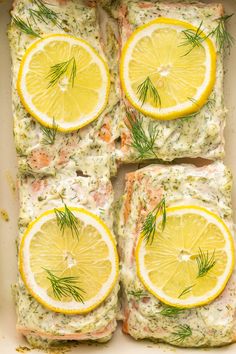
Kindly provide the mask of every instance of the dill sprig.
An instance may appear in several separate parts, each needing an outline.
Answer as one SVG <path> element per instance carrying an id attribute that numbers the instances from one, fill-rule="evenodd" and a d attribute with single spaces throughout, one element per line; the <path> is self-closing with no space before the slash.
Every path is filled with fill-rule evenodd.
<path id="1" fill-rule="evenodd" d="M 159 214 L 162 215 L 162 231 L 164 230 L 166 223 L 166 205 L 165 198 L 162 198 L 161 200 L 154 209 L 150 212 L 148 214 L 142 227 L 142 236 L 144 237 L 147 244 L 149 243 L 152 244 L 155 235 L 156 229 L 156 221 Z"/>
<path id="2" fill-rule="evenodd" d="M 75 301 L 84 303 L 84 301 L 82 293 L 85 293 L 83 289 L 82 289 L 77 285 L 78 283 L 78 278 L 76 277 L 71 276 L 63 277 L 59 277 L 54 274 L 49 270 L 45 268 L 43 268 L 47 273 L 48 274 L 47 279 L 50 281 L 54 295 L 59 301 L 64 297 L 72 296 L 73 297 Z"/>
<path id="3" fill-rule="evenodd" d="M 191 286 L 185 288 L 180 294 L 178 297 L 179 298 L 180 298 L 190 292 L 195 285 L 194 283 L 193 285 L 189 285 Z"/>
<path id="4" fill-rule="evenodd" d="M 195 106 L 199 107 L 199 105 L 196 99 L 192 97 L 187 97 L 188 100 L 192 102 Z"/>
<path id="5" fill-rule="evenodd" d="M 56 215 L 57 223 L 64 236 L 65 229 L 68 228 L 71 230 L 72 234 L 72 236 L 76 236 L 79 241 L 79 233 L 80 235 L 79 224 L 78 220 L 76 217 L 72 212 L 67 206 L 64 202 L 64 210 L 53 209 Z"/>
<path id="6" fill-rule="evenodd" d="M 185 56 L 189 54 L 195 47 L 202 47 L 202 43 L 207 37 L 204 33 L 202 29 L 202 26 L 203 22 L 202 20 L 197 30 L 190 29 L 184 30 L 182 31 L 183 35 L 184 33 L 185 39 L 180 45 L 181 46 L 190 46 L 190 49 L 182 56 Z"/>
<path id="7" fill-rule="evenodd" d="M 210 255 L 209 254 L 207 250 L 205 253 L 199 247 L 199 253 L 196 258 L 197 263 L 198 267 L 198 274 L 197 278 L 205 276 L 214 266 L 216 264 L 215 253 L 215 249 L 210 257 Z"/>
<path id="8" fill-rule="evenodd" d="M 74 85 L 74 83 L 77 71 L 76 61 L 74 57 L 72 57 L 67 61 L 63 62 L 53 65 L 50 69 L 50 71 L 47 77 L 48 78 L 50 79 L 49 85 L 48 87 L 54 86 L 61 78 L 64 74 L 70 70 L 69 82 L 72 84 L 72 88 Z"/>
<path id="9" fill-rule="evenodd" d="M 185 324 L 183 325 L 175 326 L 176 330 L 175 332 L 172 332 L 172 334 L 174 337 L 175 338 L 171 341 L 174 342 L 181 343 L 188 337 L 192 335 L 192 331 L 189 325 Z"/>
<path id="10" fill-rule="evenodd" d="M 231 14 L 222 16 L 216 20 L 218 23 L 218 24 L 215 29 L 210 32 L 210 35 L 215 37 L 216 43 L 218 47 L 220 52 L 227 48 L 229 52 L 231 48 L 234 43 L 234 39 L 232 35 L 228 32 L 226 27 L 227 23 L 232 17 L 235 14 L 233 13 Z"/>
<path id="11" fill-rule="evenodd" d="M 44 135 L 42 143 L 45 145 L 53 145 L 55 142 L 56 137 L 58 130 L 58 126 L 55 122 L 55 119 L 53 119 L 53 124 L 51 128 L 49 127 L 47 127 L 41 126 L 40 129 Z"/>
<path id="12" fill-rule="evenodd" d="M 156 139 L 158 135 L 158 126 L 153 124 L 155 123 L 152 121 L 149 122 L 147 132 L 144 129 L 143 124 L 143 120 L 140 116 L 138 117 L 133 118 L 130 112 L 127 111 L 127 118 L 129 122 L 129 123 L 128 127 L 131 133 L 132 142 L 131 146 L 138 152 L 138 156 L 137 159 L 146 159 L 148 158 L 157 157 L 155 152 L 154 150 L 154 146 Z"/>
<path id="13" fill-rule="evenodd" d="M 164 307 L 160 312 L 161 315 L 168 317 L 174 317 L 178 315 L 184 311 L 184 309 L 183 308 L 179 308 L 167 305 L 164 305 Z"/>
<path id="14" fill-rule="evenodd" d="M 148 95 L 153 98 L 155 105 L 159 104 L 160 107 L 161 105 L 161 99 L 159 94 L 156 88 L 152 82 L 149 76 L 137 87 L 137 94 L 139 95 L 139 99 L 142 103 L 142 105 L 144 104 L 148 96 Z"/>
<path id="15" fill-rule="evenodd" d="M 134 297 L 138 298 L 136 299 L 138 300 L 142 299 L 142 298 L 147 296 L 147 294 L 142 290 L 136 290 L 138 291 L 131 290 L 133 291 L 129 291 L 128 294 L 133 296 Z"/>
<path id="16" fill-rule="evenodd" d="M 57 25 L 59 25 L 58 20 L 58 14 L 54 11 L 46 6 L 46 5 L 43 1 L 39 0 L 34 0 L 33 2 L 37 7 L 37 9 L 29 9 L 30 16 L 31 16 L 34 21 L 39 20 L 47 24 L 49 20 L 50 21 L 54 24 Z"/>
<path id="17" fill-rule="evenodd" d="M 24 33 L 28 35 L 35 36 L 33 37 L 41 38 L 41 37 L 32 27 L 30 23 L 29 19 L 27 19 L 27 22 L 23 21 L 20 17 L 16 16 L 13 16 L 12 19 L 14 24 Z"/>

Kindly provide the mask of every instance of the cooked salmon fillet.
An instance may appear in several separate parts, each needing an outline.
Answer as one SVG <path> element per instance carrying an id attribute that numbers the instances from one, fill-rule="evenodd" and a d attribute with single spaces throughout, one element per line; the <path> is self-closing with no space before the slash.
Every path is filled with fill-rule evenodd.
<path id="1" fill-rule="evenodd" d="M 223 57 L 221 53 L 217 53 L 217 75 L 215 85 L 207 104 L 193 117 L 189 117 L 167 121 L 154 120 L 147 116 L 145 116 L 132 108 L 122 91 L 122 116 L 120 125 L 121 127 L 121 148 L 118 155 L 118 159 L 123 162 L 133 162 L 141 159 L 136 149 L 132 147 L 132 138 L 128 123 L 126 111 L 131 110 L 133 116 L 143 119 L 143 128 L 147 136 L 150 120 L 153 124 L 152 128 L 156 133 L 156 138 L 153 150 L 153 158 L 170 161 L 176 158 L 189 157 L 193 158 L 200 157 L 212 160 L 216 160 L 224 156 L 224 140 L 223 133 L 225 124 L 226 110 L 224 103 L 223 84 Z M 162 1 L 143 1 L 121 0 L 120 4 L 115 12 L 118 17 L 120 38 L 119 43 L 121 51 L 133 31 L 140 26 L 150 21 L 159 17 L 166 17 L 186 21 L 199 28 L 202 21 L 206 33 L 210 33 L 218 25 L 217 21 L 224 13 L 222 4 L 212 3 L 208 4 L 197 2 L 192 2 L 188 3 L 184 2 Z M 211 37 L 216 45 L 215 39 Z"/>
<path id="2" fill-rule="evenodd" d="M 123 293 L 122 305 L 123 311 L 123 331 L 136 339 L 142 339 L 146 338 L 156 341 L 165 342 L 185 347 L 220 346 L 236 341 L 236 274 L 235 270 L 221 295 L 209 304 L 191 309 L 186 309 L 173 317 L 166 316 L 160 313 L 165 307 L 160 301 L 147 291 L 137 276 L 134 252 L 141 229 L 148 212 L 152 210 L 164 196 L 167 206 L 187 204 L 202 206 L 219 215 L 233 232 L 231 201 L 232 177 L 230 172 L 220 161 L 204 167 L 198 168 L 191 165 L 176 165 L 170 166 L 152 165 L 128 174 L 126 178 L 126 186 L 125 193 L 118 204 L 116 223 L 116 231 L 119 238 L 119 245 L 121 261 L 121 278 Z M 173 333 L 176 327 L 187 325 L 191 326 L 192 334 L 181 342 L 173 341 Z"/>
<path id="3" fill-rule="evenodd" d="M 74 170 L 79 170 L 88 175 L 97 174 L 103 175 L 105 170 L 109 173 L 114 174 L 116 170 L 115 156 L 115 141 L 118 137 L 117 111 L 118 93 L 113 84 L 114 80 L 111 73 L 111 87 L 108 105 L 99 118 L 87 126 L 73 133 L 56 133 L 55 144 L 45 144 L 45 135 L 40 124 L 34 119 L 30 115 L 25 109 L 22 104 L 16 90 L 16 85 L 19 68 L 21 60 L 26 50 L 37 38 L 33 37 L 22 32 L 12 21 L 9 27 L 8 34 L 10 42 L 12 61 L 12 86 L 14 129 L 15 141 L 19 165 L 19 171 L 24 174 L 30 174 L 53 175 L 58 171 L 62 169 Z M 60 26 L 57 26 L 50 21 L 45 21 L 37 19 L 36 23 L 31 21 L 34 28 L 41 35 L 56 33 L 64 33 L 79 37 L 89 42 L 92 47 L 107 61 L 107 59 L 103 49 L 97 17 L 97 11 L 95 1 L 83 0 L 51 0 L 47 2 L 47 6 L 56 12 Z M 26 0 L 15 0 L 11 15 L 20 19 L 26 22 L 30 19 L 29 9 L 37 9 L 36 3 Z"/>
<path id="4" fill-rule="evenodd" d="M 32 345 L 41 346 L 55 345 L 58 341 L 78 340 L 93 340 L 106 341 L 110 339 L 116 327 L 116 318 L 118 310 L 118 295 L 119 286 L 117 282 L 110 294 L 99 307 L 84 315 L 67 315 L 60 313 L 56 313 L 47 309 L 43 306 L 33 297 L 29 294 L 19 274 L 18 280 L 13 289 L 17 313 L 17 330 L 25 336 Z M 69 206 L 80 206 L 90 210 L 104 220 L 108 227 L 112 230 L 113 222 L 113 215 L 112 211 L 113 197 L 113 192 L 111 182 L 105 177 L 101 178 L 89 177 L 77 177 L 76 174 L 71 175 L 59 174 L 55 177 L 46 177 L 42 178 L 26 177 L 19 178 L 20 202 L 20 214 L 19 225 L 20 235 L 18 240 L 18 244 L 28 224 L 44 211 L 63 206 L 62 199 Z"/>

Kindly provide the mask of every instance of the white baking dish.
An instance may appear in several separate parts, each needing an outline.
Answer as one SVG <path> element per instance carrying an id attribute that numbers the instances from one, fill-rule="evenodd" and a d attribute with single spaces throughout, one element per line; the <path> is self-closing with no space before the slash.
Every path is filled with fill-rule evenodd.
<path id="1" fill-rule="evenodd" d="M 16 158 L 12 130 L 13 132 L 13 122 L 11 110 L 11 97 L 10 56 L 6 32 L 12 0 L 0 0 L 0 206 L 1 210 L 6 210 L 9 215 L 9 221 L 7 222 L 0 218 L 0 354 L 12 354 L 19 351 L 19 346 L 28 346 L 23 338 L 16 333 L 15 326 L 16 321 L 13 301 L 11 294 L 11 284 L 15 281 L 17 270 L 15 240 L 17 236 L 17 227 L 18 209 L 17 192 L 13 192 L 13 183 L 16 179 Z M 121 352 L 129 354 L 158 354 L 172 352 L 182 353 L 205 352 L 206 349 L 179 349 L 162 344 L 156 344 L 146 341 L 138 342 L 123 334 L 119 327 L 112 340 L 106 344 L 92 344 L 94 345 L 81 344 L 77 347 L 71 350 L 71 353 L 80 352 L 84 354 L 89 353 L 117 354 Z M 236 45 L 232 48 L 230 57 L 226 57 L 225 62 L 225 94 L 226 104 L 229 110 L 225 132 L 226 146 L 226 156 L 225 161 L 236 177 L 236 112 L 235 108 L 236 98 Z M 133 168 L 128 166 L 119 170 L 118 177 L 115 182 L 118 192 L 122 190 L 125 170 Z M 208 352 L 217 353 L 236 353 L 236 344 L 230 346 L 214 349 L 207 349 Z M 223 1 L 227 14 L 236 13 L 236 1 L 232 0 Z M 236 14 L 231 20 L 229 29 L 236 39 Z M 236 190 L 234 187 L 233 196 L 234 209 L 236 206 Z M 27 353 L 40 353 L 40 351 L 33 350 Z M 58 350 L 57 353 L 64 353 L 64 350 Z"/>

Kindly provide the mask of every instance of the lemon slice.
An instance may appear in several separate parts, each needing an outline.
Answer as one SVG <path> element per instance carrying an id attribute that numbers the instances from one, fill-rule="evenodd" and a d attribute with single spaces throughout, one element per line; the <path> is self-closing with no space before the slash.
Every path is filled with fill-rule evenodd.
<path id="1" fill-rule="evenodd" d="M 27 111 L 44 126 L 53 127 L 54 119 L 59 131 L 71 131 L 76 130 L 88 124 L 99 116 L 106 106 L 108 99 L 110 84 L 110 79 L 107 65 L 94 49 L 86 41 L 69 35 L 59 34 L 54 34 L 48 36 L 33 43 L 27 50 L 22 60 L 18 76 L 17 87 L 20 98 Z"/>
<path id="2" fill-rule="evenodd" d="M 186 36 L 183 31 L 193 31 L 192 33 L 199 31 L 189 23 L 173 19 L 165 18 L 159 18 L 142 26 L 135 30 L 126 43 L 121 56 L 120 73 L 122 86 L 127 98 L 133 106 L 144 114 L 162 120 L 174 119 L 191 114 L 199 110 L 206 102 L 214 86 L 216 74 L 216 53 L 212 41 L 207 37 L 200 45 L 193 48 L 190 44 L 186 44 Z M 200 30 L 200 36 L 205 37 L 204 33 Z"/>
<path id="3" fill-rule="evenodd" d="M 45 212 L 29 225 L 23 237 L 20 248 L 19 260 L 20 272 L 23 280 L 30 294 L 40 303 L 52 311 L 73 314 L 80 314 L 89 312 L 103 302 L 113 288 L 118 278 L 118 257 L 115 243 L 110 231 L 100 218 L 85 209 L 79 208 L 68 208 L 73 215 L 71 219 L 76 218 L 77 222 L 77 231 L 68 227 L 64 228 L 64 233 L 59 224 L 54 210 L 50 210 Z M 58 208 L 59 212 L 63 212 L 64 208 Z"/>
<path id="4" fill-rule="evenodd" d="M 193 206 L 180 206 L 167 209 L 167 218 L 166 225 L 162 233 L 162 222 L 161 217 L 157 217 L 157 227 L 155 236 L 152 243 L 146 243 L 144 237 L 140 236 L 136 249 L 136 257 L 138 276 L 146 288 L 156 297 L 164 303 L 172 306 L 179 307 L 188 308 L 206 304 L 216 298 L 224 289 L 233 269 L 234 263 L 234 243 L 232 235 L 222 220 L 216 215 L 204 208 Z"/>

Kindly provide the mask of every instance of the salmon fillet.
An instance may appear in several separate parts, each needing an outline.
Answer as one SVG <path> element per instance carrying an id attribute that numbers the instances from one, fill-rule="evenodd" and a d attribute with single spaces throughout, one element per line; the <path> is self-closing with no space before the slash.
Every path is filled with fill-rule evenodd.
<path id="1" fill-rule="evenodd" d="M 111 73 L 111 80 L 112 82 L 108 104 L 105 110 L 99 117 L 99 118 L 87 126 L 73 133 L 57 133 L 54 144 L 49 144 L 45 143 L 45 135 L 40 124 L 34 119 L 30 115 L 25 109 L 22 104 L 16 90 L 17 77 L 21 60 L 27 48 L 37 39 L 22 32 L 12 21 L 9 27 L 8 33 L 10 44 L 12 60 L 12 86 L 14 129 L 15 142 L 18 157 L 19 171 L 23 174 L 30 174 L 53 175 L 58 171 L 65 169 L 74 171 L 78 170 L 88 175 L 98 174 L 103 175 L 106 170 L 107 175 L 116 173 L 115 150 L 115 141 L 118 136 L 117 123 L 117 115 L 118 93 L 113 84 L 114 80 Z M 57 14 L 61 26 L 56 26 L 54 23 L 37 19 L 36 23 L 32 22 L 32 26 L 42 35 L 54 33 L 64 33 L 83 38 L 107 61 L 100 38 L 100 31 L 97 19 L 97 10 L 95 1 L 77 0 L 51 0 L 47 2 L 47 6 L 54 10 Z M 29 12 L 30 9 L 37 9 L 35 3 L 27 0 L 15 0 L 11 14 L 13 16 L 18 17 L 27 22 L 30 17 Z"/>
<path id="2" fill-rule="evenodd" d="M 216 160 L 224 156 L 224 141 L 223 132 L 225 124 L 226 110 L 224 103 L 223 86 L 223 58 L 222 54 L 218 53 L 217 58 L 217 74 L 215 86 L 210 96 L 207 104 L 194 116 L 178 119 L 168 121 L 152 120 L 152 128 L 156 133 L 156 140 L 154 144 L 153 153 L 150 159 L 154 158 L 170 161 L 176 158 L 188 157 L 193 158 L 199 157 L 212 160 Z M 127 40 L 133 31 L 138 27 L 158 17 L 167 17 L 189 22 L 197 27 L 203 22 L 205 32 L 208 33 L 214 29 L 218 24 L 217 19 L 222 16 L 224 12 L 222 4 L 207 4 L 199 2 L 194 2 L 188 3 L 184 2 L 164 1 L 146 1 L 122 0 L 118 9 L 115 13 L 118 18 L 120 38 L 119 43 L 121 52 Z M 121 104 L 121 146 L 118 158 L 121 162 L 134 162 L 146 159 L 139 156 L 138 152 L 132 145 L 132 138 L 128 123 L 126 111 L 128 110 L 132 112 L 133 116 L 141 118 L 144 131 L 148 135 L 150 121 L 150 117 L 145 116 L 132 107 L 121 90 L 122 103 Z M 215 38 L 213 41 L 216 47 Z"/>
<path id="3" fill-rule="evenodd" d="M 25 336 L 34 345 L 41 346 L 54 345 L 59 341 L 80 340 L 94 340 L 105 341 L 110 339 L 116 327 L 116 318 L 118 310 L 118 294 L 119 286 L 118 282 L 103 303 L 89 313 L 82 315 L 67 315 L 51 311 L 43 306 L 33 297 L 29 294 L 19 274 L 18 280 L 13 289 L 16 306 L 17 316 L 17 330 Z M 113 191 L 111 183 L 106 177 L 97 178 L 93 177 L 79 177 L 74 174 L 67 175 L 64 173 L 53 177 L 38 178 L 21 176 L 19 179 L 20 203 L 19 234 L 17 242 L 19 244 L 23 234 L 30 222 L 43 212 L 49 209 L 57 208 L 63 205 L 62 198 L 66 205 L 86 208 L 99 216 L 112 231 L 113 224 L 113 214 L 112 210 L 113 198 Z"/>
<path id="4" fill-rule="evenodd" d="M 184 347 L 201 347 L 220 346 L 236 341 L 236 271 L 234 271 L 222 294 L 209 304 L 191 309 L 186 309 L 173 317 L 168 317 L 160 313 L 165 307 L 160 301 L 147 291 L 137 276 L 134 252 L 141 229 L 146 216 L 164 196 L 167 206 L 186 204 L 203 206 L 220 216 L 225 222 L 229 228 L 233 232 L 232 212 L 231 203 L 232 177 L 230 171 L 220 162 L 199 168 L 191 165 L 175 165 L 171 166 L 157 165 L 152 165 L 128 174 L 126 178 L 126 187 L 124 195 L 119 203 L 115 227 L 119 245 L 121 264 L 122 299 L 123 331 L 136 339 L 143 339 L 147 338 L 156 341 L 165 342 Z M 193 333 L 182 342 L 175 342 L 173 336 L 176 327 L 188 324 Z"/>

